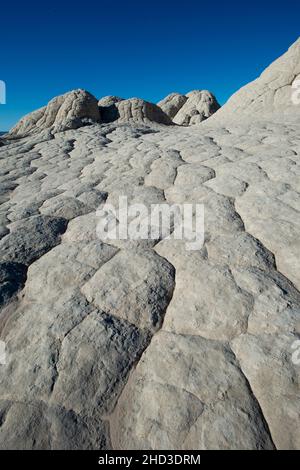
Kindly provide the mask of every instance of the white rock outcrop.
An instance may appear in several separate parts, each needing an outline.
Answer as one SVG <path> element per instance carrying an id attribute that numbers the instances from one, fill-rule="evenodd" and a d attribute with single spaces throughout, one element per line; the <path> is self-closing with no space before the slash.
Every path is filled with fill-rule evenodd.
<path id="1" fill-rule="evenodd" d="M 230 119 L 238 121 L 243 117 L 255 117 L 260 118 L 298 120 L 299 118 L 300 86 L 300 37 L 289 49 L 288 51 L 274 62 L 262 73 L 260 77 L 245 86 L 234 94 L 214 117 L 220 123 Z"/>
<path id="2" fill-rule="evenodd" d="M 186 102 L 188 99 L 188 97 L 184 95 L 177 93 L 171 93 L 163 99 L 157 103 L 157 107 L 158 105 L 164 112 L 166 114 L 173 120 L 173 119 L 178 112 Z"/>
<path id="3" fill-rule="evenodd" d="M 168 125 L 172 124 L 172 122 L 168 115 L 164 113 L 160 107 L 154 104 L 139 98 L 124 99 L 116 96 L 107 96 L 100 99 L 98 103 L 103 122 L 110 123 L 108 122 L 129 123 L 152 124 L 154 123 Z"/>
<path id="4" fill-rule="evenodd" d="M 297 76 L 300 62 L 299 41 L 257 81 L 209 119 L 197 126 L 187 125 L 201 119 L 200 105 L 209 106 L 199 93 L 191 94 L 177 113 L 186 125 L 159 125 L 173 122 L 159 107 L 137 99 L 125 100 L 109 97 L 99 101 L 100 110 L 114 106 L 118 113 L 116 121 L 50 133 L 66 123 L 66 116 L 85 119 L 89 108 L 84 92 L 80 93 L 78 107 L 61 98 L 22 121 L 13 133 L 21 138 L 9 140 L 5 135 L 0 151 L 0 340 L 5 342 L 6 362 L 0 365 L 0 449 L 181 449 L 300 449 L 300 391 L 299 343 L 300 329 L 300 121 L 289 119 L 299 115 L 300 105 L 287 106 L 278 97 L 291 91 L 292 78 Z M 196 250 L 186 250 L 186 241 L 165 237 L 159 232 L 151 239 L 108 239 L 95 231 L 99 220 L 96 210 L 106 202 L 118 207 L 119 196 L 126 196 L 129 204 L 143 204 L 143 210 L 158 204 L 204 204 L 204 245 Z"/>
<path id="5" fill-rule="evenodd" d="M 87 123 L 100 122 L 100 115 L 97 100 L 87 91 L 79 89 L 54 98 L 44 107 L 27 115 L 19 121 L 15 127 L 10 132 L 10 136 L 19 137 L 44 130 L 48 129 L 54 132 L 64 131 L 68 129 L 75 129 Z"/>
<path id="6" fill-rule="evenodd" d="M 173 118 L 173 122 L 176 124 L 185 126 L 198 124 L 205 120 L 214 114 L 220 107 L 220 106 L 213 94 L 206 90 L 195 90 L 190 92 L 186 94 L 187 100 L 179 110 Z"/>
<path id="7" fill-rule="evenodd" d="M 98 105 L 100 108 L 105 107 L 103 108 L 108 107 L 117 103 L 123 100 L 124 99 L 117 96 L 109 95 L 103 97 L 98 101 Z"/>
<path id="8" fill-rule="evenodd" d="M 135 123 L 155 123 L 168 125 L 173 124 L 171 120 L 158 106 L 154 104 L 138 98 L 131 98 L 129 99 L 120 101 L 116 103 L 118 113 L 118 117 L 117 121 L 120 123 L 124 123 L 128 122 Z"/>
<path id="9" fill-rule="evenodd" d="M 119 97 L 110 95 L 108 96 L 102 97 L 98 102 L 102 122 L 107 123 L 115 121 L 118 117 L 118 111 L 116 106 L 116 102 L 117 103 L 123 100 L 124 99 Z"/>

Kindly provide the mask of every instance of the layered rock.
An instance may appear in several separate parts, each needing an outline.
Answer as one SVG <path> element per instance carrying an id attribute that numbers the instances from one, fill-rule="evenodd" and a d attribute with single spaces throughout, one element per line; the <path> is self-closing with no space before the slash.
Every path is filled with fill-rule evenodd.
<path id="1" fill-rule="evenodd" d="M 163 99 L 156 104 L 165 112 L 163 113 L 167 114 L 173 121 L 173 119 L 178 112 L 186 102 L 188 100 L 188 96 L 182 95 L 178 93 L 171 93 Z"/>
<path id="2" fill-rule="evenodd" d="M 214 114 L 220 107 L 220 106 L 215 97 L 209 91 L 203 90 L 196 90 L 189 92 L 186 96 L 187 100 L 179 110 L 173 118 L 173 122 L 176 124 L 185 126 L 198 124 L 205 120 Z"/>
<path id="3" fill-rule="evenodd" d="M 128 122 L 135 123 L 155 123 L 168 125 L 172 124 L 171 119 L 156 105 L 147 101 L 137 98 L 130 98 L 132 99 L 123 100 L 116 103 L 116 107 L 118 112 L 118 117 L 117 121 L 120 123 L 124 123 Z"/>
<path id="4" fill-rule="evenodd" d="M 54 132 L 64 131 L 68 129 L 75 129 L 89 123 L 100 122 L 100 115 L 98 105 L 96 98 L 85 90 L 78 89 L 54 98 L 44 107 L 27 115 L 19 121 L 15 127 L 10 132 L 10 136 L 17 137 L 21 137 L 28 134 L 35 133 L 48 129 Z"/>

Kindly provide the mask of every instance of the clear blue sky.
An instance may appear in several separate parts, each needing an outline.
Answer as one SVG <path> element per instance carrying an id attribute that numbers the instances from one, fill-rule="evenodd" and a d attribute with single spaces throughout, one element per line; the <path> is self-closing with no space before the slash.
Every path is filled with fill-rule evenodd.
<path id="1" fill-rule="evenodd" d="M 7 105 L 0 105 L 0 130 L 7 130 L 23 115 L 45 104 L 53 97 L 75 88 L 85 88 L 98 97 L 111 94 L 127 97 L 137 96 L 156 102 L 171 91 L 185 92 L 201 88 L 210 89 L 223 104 L 233 92 L 257 76 L 272 61 L 284 52 L 300 36 L 300 0 L 262 0 L 242 1 L 148 0 L 88 0 L 77 3 L 63 0 L 43 3 L 30 1 L 7 1 L 1 3 L 1 23 L 0 32 L 1 44 L 0 77 L 7 85 Z"/>

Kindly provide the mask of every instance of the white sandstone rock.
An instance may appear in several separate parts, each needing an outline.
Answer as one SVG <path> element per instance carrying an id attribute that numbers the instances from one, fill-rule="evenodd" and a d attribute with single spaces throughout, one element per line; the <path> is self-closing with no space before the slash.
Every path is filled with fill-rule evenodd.
<path id="1" fill-rule="evenodd" d="M 158 105 L 164 112 L 166 114 L 173 120 L 173 119 L 178 112 L 186 102 L 188 100 L 188 96 L 182 95 L 178 93 L 171 93 L 163 99 L 157 103 L 157 107 Z"/>
<path id="2" fill-rule="evenodd" d="M 117 121 L 120 123 L 124 123 L 128 122 L 135 123 L 141 123 L 148 124 L 152 122 L 160 124 L 170 125 L 172 122 L 170 118 L 163 112 L 161 108 L 154 104 L 138 98 L 130 98 L 132 99 L 123 100 L 116 103 L 118 113 L 118 117 Z"/>
<path id="3" fill-rule="evenodd" d="M 185 96 L 188 98 L 184 105 L 181 107 L 174 117 L 172 121 L 176 124 L 187 126 L 190 125 L 198 124 L 206 119 L 216 112 L 220 107 L 220 106 L 215 97 L 209 91 L 205 90 L 195 90 L 189 93 Z"/>
<path id="4" fill-rule="evenodd" d="M 299 74 L 299 41 L 256 81 L 238 93 L 223 109 L 198 126 L 158 125 L 172 121 L 160 108 L 137 99 L 120 101 L 117 97 L 106 97 L 99 101 L 100 112 L 110 107 L 117 113 L 115 122 L 83 126 L 85 119 L 99 120 L 98 103 L 83 92 L 58 97 L 48 107 L 33 113 L 16 126 L 11 138 L 5 136 L 0 151 L 0 298 L 0 339 L 5 342 L 6 363 L 0 365 L 0 448 L 5 449 L 240 449 L 299 449 L 300 372 L 297 346 L 300 333 L 299 217 L 300 207 L 300 141 L 299 106 L 285 106 L 292 82 Z M 127 196 L 129 204 L 142 202 L 149 211 L 152 205 L 180 203 L 204 204 L 204 245 L 196 251 L 186 250 L 186 241 L 158 235 L 154 240 L 102 240 L 98 239 L 96 208 L 108 202 L 118 206 L 119 196 Z M 201 119 L 212 103 L 199 93 L 191 94 L 177 113 L 184 123 L 191 124 Z M 179 98 L 173 95 L 164 102 L 170 111 Z"/>
<path id="5" fill-rule="evenodd" d="M 39 110 L 29 114 L 19 121 L 15 127 L 10 132 L 10 136 L 20 137 L 46 129 L 50 129 L 54 132 L 58 132 L 70 129 L 75 129 L 86 123 L 100 121 L 100 115 L 96 98 L 86 91 L 82 90 L 75 90 L 52 99 L 47 105 Z"/>
<path id="6" fill-rule="evenodd" d="M 160 331 L 152 341 L 125 388 L 124 394 L 117 406 L 115 420 L 118 425 L 112 429 L 113 446 L 119 449 L 203 449 L 272 449 L 273 445 L 262 414 L 245 378 L 230 350 L 218 342 L 210 341 L 200 337 L 179 335 Z"/>
<path id="7" fill-rule="evenodd" d="M 218 112 L 213 119 L 220 124 L 230 120 L 238 121 L 242 118 L 255 118 L 259 119 L 266 118 L 280 121 L 280 119 L 292 120 L 299 119 L 299 102 L 297 105 L 297 97 L 299 94 L 299 87 L 296 86 L 296 82 L 300 80 L 300 37 L 289 49 L 288 51 L 274 62 L 262 73 L 260 77 L 245 86 L 234 94 L 222 108 Z"/>

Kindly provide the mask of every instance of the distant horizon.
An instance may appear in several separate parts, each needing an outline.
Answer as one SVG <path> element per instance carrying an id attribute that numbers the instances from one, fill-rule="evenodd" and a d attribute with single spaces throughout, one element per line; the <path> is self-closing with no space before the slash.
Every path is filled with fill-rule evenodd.
<path id="1" fill-rule="evenodd" d="M 115 95 L 127 98 L 135 96 L 156 103 L 171 92 L 186 93 L 194 89 L 207 89 L 213 93 L 222 106 L 233 93 L 259 76 L 267 66 L 284 53 L 299 37 L 300 5 L 291 0 L 286 0 L 283 9 L 282 2 L 274 1 L 267 5 L 255 0 L 250 4 L 240 4 L 218 0 L 212 4 L 194 0 L 187 0 L 183 8 L 181 2 L 167 0 L 162 4 L 157 0 L 142 5 L 136 0 L 129 3 L 117 0 L 112 4 L 107 0 L 99 2 L 89 2 L 89 9 L 80 8 L 67 1 L 62 3 L 55 0 L 49 4 L 42 5 L 33 1 L 18 6 L 18 15 L 13 4 L 4 4 L 1 11 L 5 20 L 1 28 L 0 35 L 2 45 L 0 79 L 6 83 L 7 97 L 5 105 L 0 104 L 0 132 L 7 132 L 23 116 L 47 104 L 52 98 L 77 88 L 86 89 L 99 99 L 107 95 Z"/>

